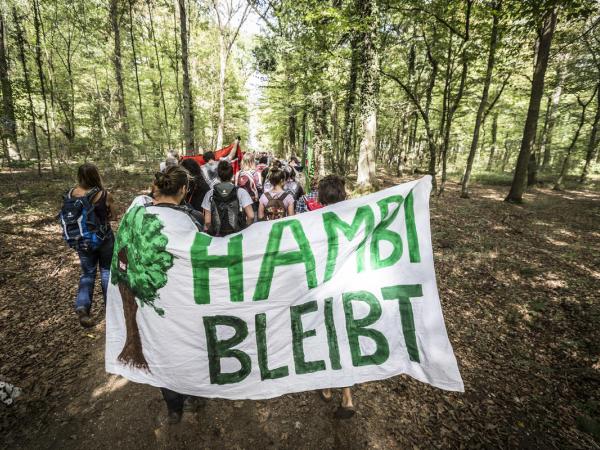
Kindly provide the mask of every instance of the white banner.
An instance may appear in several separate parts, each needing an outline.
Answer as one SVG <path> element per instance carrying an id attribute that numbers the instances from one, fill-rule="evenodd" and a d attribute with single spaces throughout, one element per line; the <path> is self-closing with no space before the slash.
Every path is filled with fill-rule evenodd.
<path id="1" fill-rule="evenodd" d="M 198 232 L 187 214 L 166 207 L 144 206 L 138 197 L 122 220 L 116 240 L 108 294 L 106 326 L 106 370 L 138 382 L 197 396 L 233 399 L 265 399 L 288 393 L 331 387 L 342 387 L 404 374 L 446 390 L 463 391 L 463 385 L 446 331 L 436 285 L 429 221 L 430 176 L 319 210 L 271 222 L 260 222 L 239 233 L 220 239 Z"/>

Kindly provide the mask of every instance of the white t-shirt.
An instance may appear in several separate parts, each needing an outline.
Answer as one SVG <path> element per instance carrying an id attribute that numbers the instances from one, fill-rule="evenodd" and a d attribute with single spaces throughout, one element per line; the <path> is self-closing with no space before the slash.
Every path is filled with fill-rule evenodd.
<path id="1" fill-rule="evenodd" d="M 244 208 L 248 206 L 253 204 L 251 197 L 245 189 L 237 188 L 237 195 L 238 201 L 241 207 Z M 210 189 L 206 194 L 203 200 L 202 204 L 202 208 L 208 211 L 212 210 L 211 209 L 211 201 L 213 193 L 213 189 Z"/>

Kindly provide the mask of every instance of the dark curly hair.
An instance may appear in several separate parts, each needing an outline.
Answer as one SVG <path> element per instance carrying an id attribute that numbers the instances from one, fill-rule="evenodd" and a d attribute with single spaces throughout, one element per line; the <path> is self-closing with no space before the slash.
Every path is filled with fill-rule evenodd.
<path id="1" fill-rule="evenodd" d="M 157 172 L 155 175 L 155 179 L 154 184 L 161 195 L 168 196 L 176 195 L 183 186 L 188 186 L 190 176 L 188 171 L 184 167 L 178 166 L 173 166 L 168 168 L 163 172 Z"/>
<path id="2" fill-rule="evenodd" d="M 318 201 L 324 205 L 330 205 L 345 200 L 347 196 L 345 189 L 345 180 L 336 175 L 327 175 L 319 181 L 318 188 Z"/>

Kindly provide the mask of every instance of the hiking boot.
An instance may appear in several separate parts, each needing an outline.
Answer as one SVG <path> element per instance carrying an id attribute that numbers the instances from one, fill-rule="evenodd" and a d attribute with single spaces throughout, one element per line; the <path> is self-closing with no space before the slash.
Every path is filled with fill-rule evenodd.
<path id="1" fill-rule="evenodd" d="M 180 423 L 182 418 L 182 412 L 170 411 L 169 410 L 167 420 L 167 424 L 172 425 L 174 425 Z"/>
<path id="2" fill-rule="evenodd" d="M 79 322 L 82 327 L 87 328 L 94 326 L 94 323 L 87 310 L 82 308 L 82 309 L 75 310 L 79 318 Z"/>

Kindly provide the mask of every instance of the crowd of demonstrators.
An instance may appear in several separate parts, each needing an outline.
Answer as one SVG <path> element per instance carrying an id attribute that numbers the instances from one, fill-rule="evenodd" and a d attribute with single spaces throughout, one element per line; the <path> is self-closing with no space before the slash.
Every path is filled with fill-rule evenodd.
<path id="1" fill-rule="evenodd" d="M 275 220 L 313 210 L 345 200 L 346 196 L 344 180 L 332 174 L 312 182 L 308 193 L 304 193 L 303 184 L 298 178 L 303 169 L 296 157 L 283 162 L 266 154 L 245 153 L 240 164 L 240 171 L 235 175 L 231 162 L 237 152 L 238 138 L 230 153 L 216 162 L 214 152 L 206 151 L 203 156 L 205 163 L 201 166 L 193 159 L 177 160 L 177 155 L 171 152 L 156 172 L 148 202 L 143 205 L 149 208 L 168 208 L 167 214 L 186 214 L 198 230 L 220 238 L 235 233 L 251 225 L 257 220 Z M 98 266 L 101 273 L 102 290 L 105 302 L 114 243 L 114 238 L 111 228 L 113 197 L 104 187 L 98 169 L 93 164 L 85 163 L 78 169 L 78 184 L 65 194 L 60 215 L 66 242 L 77 250 L 81 265 L 81 275 L 75 305 L 80 324 L 85 328 L 95 325 L 90 315 L 95 280 Z M 204 399 L 181 394 L 165 388 L 160 388 L 168 410 L 168 423 L 179 423 L 184 411 L 195 410 Z M 350 387 L 342 389 L 342 401 L 335 414 L 339 418 L 351 418 L 355 413 Z M 89 232 L 83 233 L 77 219 L 83 216 L 88 218 Z M 332 401 L 332 389 L 320 390 L 321 399 Z"/>

